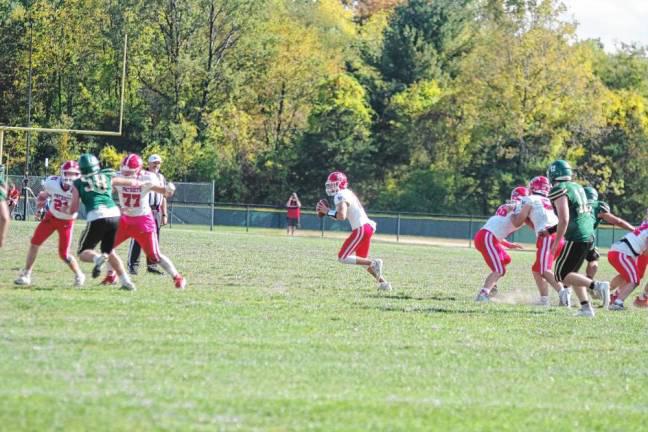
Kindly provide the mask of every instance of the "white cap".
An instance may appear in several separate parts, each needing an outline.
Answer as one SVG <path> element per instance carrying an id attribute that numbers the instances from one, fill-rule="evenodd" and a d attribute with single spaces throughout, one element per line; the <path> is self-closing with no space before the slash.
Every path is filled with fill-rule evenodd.
<path id="1" fill-rule="evenodd" d="M 148 157 L 148 163 L 160 162 L 161 164 L 162 160 L 161 158 L 158 154 L 154 154 Z"/>

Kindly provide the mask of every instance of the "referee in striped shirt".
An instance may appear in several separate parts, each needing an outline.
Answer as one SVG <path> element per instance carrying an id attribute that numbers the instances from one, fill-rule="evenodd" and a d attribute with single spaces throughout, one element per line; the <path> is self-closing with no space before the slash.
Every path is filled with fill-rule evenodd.
<path id="1" fill-rule="evenodd" d="M 149 193 L 149 201 L 156 224 L 157 229 L 156 233 L 159 241 L 160 227 L 167 224 L 168 220 L 167 215 L 167 204 L 166 199 L 163 194 L 152 192 Z M 133 239 L 131 239 L 128 252 L 128 270 L 130 274 L 137 274 L 141 252 L 141 246 Z M 154 154 L 148 157 L 148 171 L 153 175 L 157 177 L 161 185 L 166 185 L 166 180 L 163 174 L 159 173 L 162 161 L 161 156 Z M 154 264 L 147 263 L 147 271 L 151 273 L 163 275 L 163 272 Z"/>

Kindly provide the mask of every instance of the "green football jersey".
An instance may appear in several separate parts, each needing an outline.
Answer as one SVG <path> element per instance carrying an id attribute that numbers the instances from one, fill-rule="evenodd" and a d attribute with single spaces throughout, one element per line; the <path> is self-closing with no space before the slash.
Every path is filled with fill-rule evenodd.
<path id="1" fill-rule="evenodd" d="M 590 204 L 588 202 L 583 187 L 576 183 L 569 181 L 557 182 L 550 192 L 549 199 L 553 202 L 560 197 L 566 196 L 568 200 L 569 216 L 569 223 L 565 235 L 565 239 L 569 241 L 580 242 L 588 242 L 593 240 L 594 230 L 594 221 Z"/>
<path id="2" fill-rule="evenodd" d="M 74 186 L 79 190 L 80 198 L 88 212 L 95 210 L 101 207 L 110 208 L 117 206 L 112 196 L 112 178 L 115 174 L 114 170 L 105 169 L 98 172 L 82 176 L 78 179 L 74 181 Z"/>
<path id="3" fill-rule="evenodd" d="M 609 205 L 605 202 L 597 200 L 592 200 L 594 201 L 589 201 L 590 207 L 591 205 L 592 210 L 591 214 L 594 219 L 594 229 L 597 229 L 599 225 L 602 220 L 600 216 L 603 213 L 609 213 L 610 209 Z"/>

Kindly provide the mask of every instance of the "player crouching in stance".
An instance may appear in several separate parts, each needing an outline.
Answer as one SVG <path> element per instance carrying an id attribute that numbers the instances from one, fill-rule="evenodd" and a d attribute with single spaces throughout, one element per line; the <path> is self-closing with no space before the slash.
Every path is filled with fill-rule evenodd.
<path id="1" fill-rule="evenodd" d="M 624 310 L 624 301 L 638 285 L 644 274 L 648 263 L 648 220 L 645 220 L 638 228 L 627 234 L 619 241 L 614 243 L 608 253 L 608 260 L 612 266 L 616 269 L 619 275 L 615 279 L 622 278 L 622 284 L 613 296 L 609 308 L 611 310 Z M 635 306 L 644 308 L 648 307 L 648 293 L 645 289 L 641 296 L 637 297 L 634 302 Z M 611 283 L 614 285 L 615 280 Z"/>
<path id="2" fill-rule="evenodd" d="M 536 235 L 536 259 L 532 267 L 532 273 L 540 295 L 540 300 L 535 304 L 543 306 L 550 306 L 549 293 L 549 284 L 553 287 L 559 295 L 559 306 L 570 306 L 570 290 L 563 287 L 561 283 L 557 281 L 552 270 L 554 258 L 550 250 L 556 240 L 555 229 L 558 224 L 558 219 L 554 212 L 551 202 L 547 197 L 551 189 L 551 184 L 548 178 L 544 176 L 537 176 L 530 181 L 529 186 L 530 195 L 523 198 L 521 202 L 522 207 L 520 215 L 525 221 L 528 217 Z M 558 248 L 559 252 L 562 248 L 562 243 Z M 555 231 L 550 235 L 548 231 Z"/>
<path id="3" fill-rule="evenodd" d="M 529 195 L 528 189 L 524 187 L 516 187 L 511 193 L 511 201 L 500 206 L 496 212 L 476 234 L 474 239 L 475 247 L 482 255 L 491 272 L 486 278 L 482 287 L 476 296 L 475 301 L 486 302 L 497 293 L 496 282 L 506 274 L 506 266 L 511 262 L 511 258 L 502 246 L 512 249 L 524 249 L 521 245 L 507 241 L 506 238 L 522 226 L 526 218 L 522 218 L 519 211 L 515 211 L 519 205 L 522 198 Z"/>
<path id="4" fill-rule="evenodd" d="M 378 289 L 386 291 L 391 290 L 391 285 L 383 276 L 383 261 L 379 259 L 369 259 L 368 256 L 372 237 L 376 229 L 376 223 L 368 218 L 362 205 L 357 197 L 348 187 L 347 177 L 341 172 L 336 171 L 329 174 L 325 186 L 327 195 L 334 197 L 335 209 L 330 209 L 326 200 L 321 200 L 317 203 L 316 210 L 320 217 L 327 215 L 338 221 L 349 220 L 353 232 L 345 241 L 338 254 L 339 263 L 365 266 L 367 270 L 378 282 Z"/>
<path id="5" fill-rule="evenodd" d="M 557 256 L 555 274 L 557 280 L 568 286 L 572 286 L 581 304 L 578 316 L 593 317 L 594 313 L 586 291 L 588 287 L 599 293 L 605 308 L 609 307 L 609 282 L 595 281 L 578 273 L 594 242 L 594 220 L 591 215 L 591 209 L 582 186 L 572 181 L 572 170 L 569 164 L 563 160 L 557 160 L 550 164 L 547 175 L 553 186 L 548 196 L 551 201 L 558 217 L 558 225 L 556 229 L 556 238 L 551 248 L 551 255 Z M 565 239 L 564 247 L 560 251 L 560 242 Z"/>
<path id="6" fill-rule="evenodd" d="M 159 263 L 173 279 L 176 288 L 181 289 L 186 288 L 186 279 L 180 275 L 169 258 L 160 253 L 157 232 L 157 227 L 150 204 L 149 197 L 151 191 L 163 194 L 167 197 L 171 196 L 175 190 L 175 186 L 170 182 L 163 186 L 158 183 L 157 176 L 142 173 L 143 160 L 136 154 L 129 154 L 121 163 L 120 177 L 127 179 L 135 179 L 140 183 L 136 186 L 116 186 L 122 213 L 115 239 L 115 248 L 125 241 L 132 238 L 139 244 L 146 254 L 148 263 L 154 265 Z M 114 279 L 114 275 L 110 269 L 106 279 L 110 283 Z"/>
<path id="7" fill-rule="evenodd" d="M 58 252 L 59 256 L 75 274 L 74 281 L 74 286 L 79 287 L 84 284 L 85 276 L 81 271 L 75 258 L 69 253 L 74 225 L 78 209 L 78 202 L 73 206 L 73 182 L 81 176 L 77 161 L 67 161 L 61 167 L 59 176 L 49 176 L 43 185 L 44 190 L 40 192 L 37 201 L 37 209 L 46 208 L 46 212 L 34 232 L 24 268 L 15 282 L 16 285 L 31 286 L 31 274 L 40 247 L 56 230 L 58 233 Z M 45 206 L 49 197 L 51 204 Z"/>

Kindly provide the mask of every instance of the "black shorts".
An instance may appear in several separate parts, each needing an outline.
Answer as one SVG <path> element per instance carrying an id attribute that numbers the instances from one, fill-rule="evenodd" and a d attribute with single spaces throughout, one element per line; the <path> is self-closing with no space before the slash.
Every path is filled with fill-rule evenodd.
<path id="1" fill-rule="evenodd" d="M 298 225 L 298 220 L 299 219 L 295 218 L 288 217 L 287 220 L 287 224 L 288 226 L 297 227 Z"/>
<path id="2" fill-rule="evenodd" d="M 588 253 L 586 257 L 586 261 L 589 262 L 598 261 L 600 257 L 600 254 L 597 248 L 593 243 L 592 246 Z"/>
<path id="3" fill-rule="evenodd" d="M 108 254 L 114 249 L 114 242 L 119 224 L 120 216 L 112 217 L 98 219 L 88 223 L 81 236 L 79 243 L 79 247 L 78 254 L 85 250 L 93 250 L 100 241 L 101 243 L 101 252 Z"/>
<path id="4" fill-rule="evenodd" d="M 560 254 L 556 260 L 555 267 L 555 274 L 557 281 L 561 282 L 568 274 L 578 272 L 590 251 L 593 247 L 593 242 L 578 242 L 566 241 L 564 246 Z"/>

